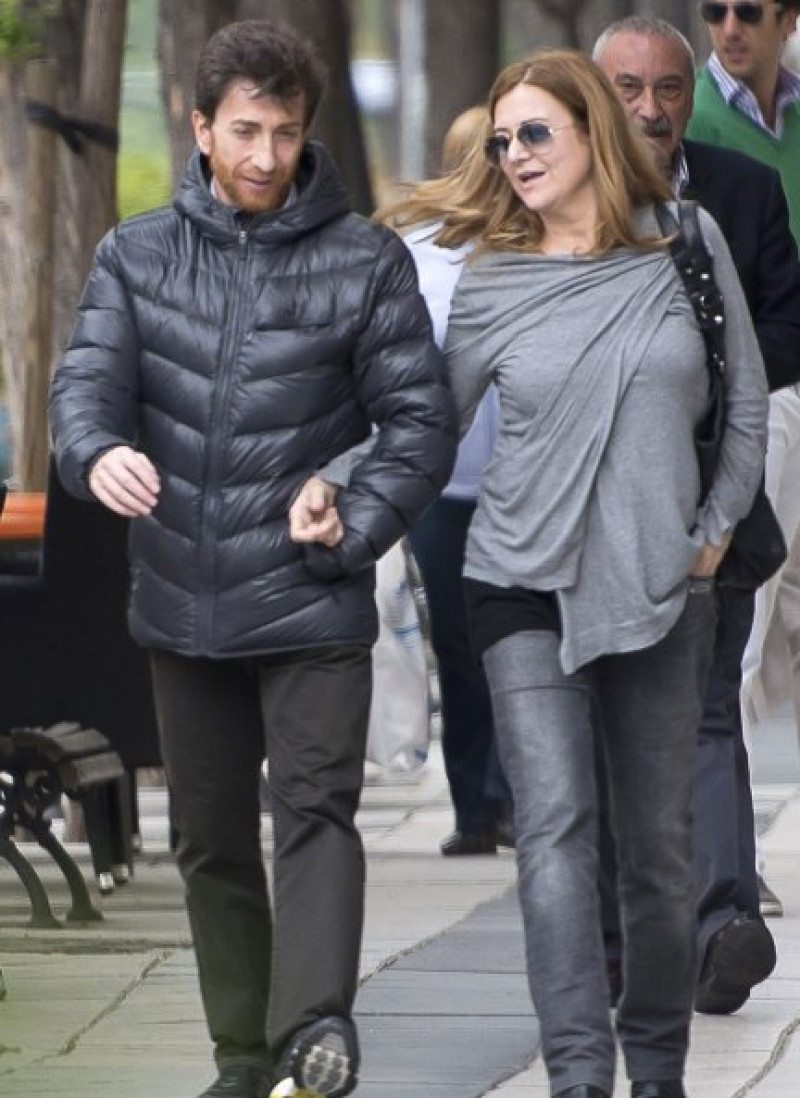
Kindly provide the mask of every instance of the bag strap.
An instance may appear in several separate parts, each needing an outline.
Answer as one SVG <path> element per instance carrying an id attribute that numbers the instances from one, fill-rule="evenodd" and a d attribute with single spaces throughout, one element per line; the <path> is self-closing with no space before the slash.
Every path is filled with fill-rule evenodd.
<path id="1" fill-rule="evenodd" d="M 665 237 L 671 237 L 669 248 L 691 304 L 706 345 L 708 369 L 722 377 L 725 370 L 725 324 L 724 301 L 714 276 L 713 258 L 707 247 L 700 227 L 697 203 L 680 200 L 677 204 L 678 220 L 666 205 L 656 205 L 655 212 L 660 230 Z"/>

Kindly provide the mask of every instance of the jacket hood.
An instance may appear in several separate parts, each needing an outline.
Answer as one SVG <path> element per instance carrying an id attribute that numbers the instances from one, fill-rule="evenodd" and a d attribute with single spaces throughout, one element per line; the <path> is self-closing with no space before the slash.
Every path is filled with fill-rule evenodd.
<path id="1" fill-rule="evenodd" d="M 298 190 L 297 200 L 287 207 L 254 215 L 248 225 L 249 235 L 263 242 L 285 244 L 349 212 L 351 204 L 340 175 L 329 153 L 321 143 L 312 140 L 306 143 L 300 159 L 295 183 Z M 192 220 L 203 234 L 220 242 L 235 241 L 241 228 L 238 211 L 217 201 L 209 190 L 210 173 L 207 159 L 196 147 L 174 198 L 174 205 L 178 212 Z"/>

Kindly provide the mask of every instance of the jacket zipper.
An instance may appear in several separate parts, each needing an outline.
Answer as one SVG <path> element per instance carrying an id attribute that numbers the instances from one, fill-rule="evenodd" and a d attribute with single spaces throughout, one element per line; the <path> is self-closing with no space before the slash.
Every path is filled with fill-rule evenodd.
<path id="1" fill-rule="evenodd" d="M 218 369 L 218 378 L 212 387 L 212 406 L 205 455 L 203 487 L 204 493 L 200 533 L 200 546 L 197 639 L 201 651 L 211 651 L 214 626 L 216 563 L 216 540 L 213 536 L 220 504 L 219 489 L 220 468 L 224 457 L 221 444 L 225 431 L 229 402 L 235 379 L 235 367 L 242 338 L 244 306 L 242 290 L 249 265 L 249 240 L 247 230 L 240 228 L 238 234 L 237 253 L 229 288 L 229 303 Z"/>

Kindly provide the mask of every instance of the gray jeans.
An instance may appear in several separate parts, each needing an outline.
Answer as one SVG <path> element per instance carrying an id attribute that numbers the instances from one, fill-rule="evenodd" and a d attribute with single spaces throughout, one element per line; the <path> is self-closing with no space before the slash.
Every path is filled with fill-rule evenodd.
<path id="1" fill-rule="evenodd" d="M 631 1080 L 677 1079 L 683 1074 L 696 978 L 696 918 L 691 846 L 691 800 L 696 738 L 712 651 L 715 617 L 713 584 L 696 583 L 678 622 L 660 642 L 642 651 L 602 657 L 570 676 L 560 669 L 557 634 L 545 631 L 519 632 L 502 639 L 483 656 L 492 695 L 499 751 L 513 792 L 520 892 L 530 990 L 541 1026 L 543 1054 L 554 1095 L 574 1085 L 592 1084 L 612 1093 L 615 1053 L 610 1017 L 598 895 L 597 804 L 593 750 L 594 725 L 602 729 L 616 823 L 623 936 L 624 987 L 615 1024 Z"/>

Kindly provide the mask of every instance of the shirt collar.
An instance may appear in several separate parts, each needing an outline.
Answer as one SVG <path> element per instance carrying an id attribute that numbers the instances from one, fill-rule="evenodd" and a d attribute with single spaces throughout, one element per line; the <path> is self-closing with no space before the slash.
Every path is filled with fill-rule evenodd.
<path id="1" fill-rule="evenodd" d="M 686 189 L 689 183 L 689 170 L 684 148 L 681 143 L 676 150 L 673 161 L 672 177 L 671 180 L 673 193 L 676 198 L 680 198 Z"/>
<path id="2" fill-rule="evenodd" d="M 783 132 L 783 113 L 791 104 L 800 100 L 800 76 L 783 66 L 779 67 L 776 103 L 776 126 L 773 132 L 766 123 L 754 94 L 743 82 L 733 77 L 724 67 L 714 51 L 708 59 L 708 70 L 721 95 L 729 107 L 742 113 L 758 126 L 781 137 Z"/>

